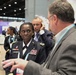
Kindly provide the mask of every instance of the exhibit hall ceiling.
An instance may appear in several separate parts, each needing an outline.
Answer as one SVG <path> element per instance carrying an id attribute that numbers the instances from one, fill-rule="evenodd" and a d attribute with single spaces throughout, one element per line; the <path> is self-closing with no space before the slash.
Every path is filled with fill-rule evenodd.
<path id="1" fill-rule="evenodd" d="M 25 18 L 25 0 L 0 0 L 0 16 L 8 17 L 12 17 Z"/>

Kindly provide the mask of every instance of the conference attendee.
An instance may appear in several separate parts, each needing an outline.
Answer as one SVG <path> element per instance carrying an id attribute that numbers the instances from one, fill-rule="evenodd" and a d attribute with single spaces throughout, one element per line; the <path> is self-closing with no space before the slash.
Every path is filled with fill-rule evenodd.
<path id="1" fill-rule="evenodd" d="M 2 29 L 2 35 L 6 36 L 6 27 L 3 31 Z"/>
<path id="2" fill-rule="evenodd" d="M 22 40 L 20 41 L 18 41 L 12 44 L 12 51 L 16 49 L 18 49 L 20 52 L 20 58 L 27 60 L 32 60 L 40 64 L 42 64 L 45 60 L 46 58 L 45 47 L 44 43 L 40 43 L 36 41 L 33 39 L 34 35 L 34 29 L 32 23 L 28 22 L 24 23 L 20 26 L 19 34 Z M 28 58 L 27 56 L 28 54 Z"/>
<path id="3" fill-rule="evenodd" d="M 17 38 L 16 33 L 16 31 L 14 27 L 10 26 L 6 29 L 8 30 L 5 32 L 9 35 L 5 37 L 4 44 L 4 49 L 6 50 L 6 54 L 5 58 L 6 60 L 9 59 L 9 52 L 11 51 L 9 51 L 11 47 L 12 43 L 12 42 L 17 41 L 18 36 Z"/>
<path id="4" fill-rule="evenodd" d="M 22 40 L 23 41 L 18 41 L 13 43 L 12 46 L 11 52 L 12 50 L 11 55 L 10 57 L 13 58 L 21 58 L 25 60 L 31 60 L 36 62 L 37 63 L 41 64 L 45 61 L 46 57 L 45 47 L 44 43 L 40 43 L 36 41 L 33 39 L 34 35 L 34 28 L 32 24 L 33 23 L 28 22 L 24 23 L 20 26 L 19 34 Z M 22 74 L 22 71 L 18 69 L 17 70 L 16 74 L 17 73 L 18 74 Z M 15 72 L 14 75 L 16 75 Z"/>
<path id="5" fill-rule="evenodd" d="M 6 52 L 5 56 L 5 60 L 12 58 L 10 57 L 11 55 L 11 49 L 12 43 L 18 40 L 20 38 L 16 35 L 16 31 L 14 27 L 10 26 L 8 27 L 6 32 L 8 36 L 5 37 L 4 44 L 4 48 Z M 8 72 L 9 68 L 5 69 L 5 71 L 6 75 L 8 75 Z"/>
<path id="6" fill-rule="evenodd" d="M 32 23 L 34 27 L 35 34 L 34 39 L 39 42 L 43 42 L 45 45 L 46 53 L 47 57 L 49 53 L 50 52 L 54 45 L 55 40 L 54 42 L 53 37 L 53 33 L 50 31 L 45 29 L 45 25 L 44 27 L 43 22 L 42 18 L 41 18 L 37 16 L 37 17 L 34 18 L 32 22 Z"/>
<path id="7" fill-rule="evenodd" d="M 76 75 L 76 27 L 74 23 L 74 11 L 70 3 L 66 1 L 62 1 L 58 0 L 56 1 L 54 1 L 49 7 L 48 15 L 48 19 L 50 24 L 50 27 L 52 31 L 55 35 L 55 40 L 56 42 L 54 47 L 48 56 L 44 64 L 42 65 L 40 65 L 32 61 L 27 61 L 20 59 L 12 59 L 2 62 L 3 66 L 4 64 L 3 68 L 5 68 L 11 65 L 12 65 L 11 72 L 18 67 L 19 68 L 23 70 L 24 70 L 24 74 L 22 75 Z M 20 61 L 22 62 L 19 62 Z"/>

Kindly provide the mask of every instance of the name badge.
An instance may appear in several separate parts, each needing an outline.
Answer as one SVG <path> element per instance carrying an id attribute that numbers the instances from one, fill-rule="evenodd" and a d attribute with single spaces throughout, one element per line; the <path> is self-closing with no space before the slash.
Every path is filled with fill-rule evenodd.
<path id="1" fill-rule="evenodd" d="M 9 73 L 8 75 L 13 75 L 13 73 Z"/>

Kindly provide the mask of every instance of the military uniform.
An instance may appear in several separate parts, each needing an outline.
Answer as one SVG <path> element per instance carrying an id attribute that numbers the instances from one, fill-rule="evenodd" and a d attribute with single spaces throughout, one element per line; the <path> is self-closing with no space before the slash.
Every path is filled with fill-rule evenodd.
<path id="1" fill-rule="evenodd" d="M 12 44 L 12 49 L 11 58 L 18 58 L 16 57 L 21 58 L 25 60 L 32 60 L 40 64 L 42 64 L 45 60 L 46 58 L 45 45 L 46 44 L 42 43 L 36 42 L 33 38 L 29 45 L 26 49 L 26 50 L 23 54 L 23 41 L 17 41 L 17 42 Z M 14 75 L 15 75 L 15 74 L 14 73 Z"/>
<path id="2" fill-rule="evenodd" d="M 5 60 L 12 58 L 11 57 L 11 47 L 13 42 L 17 41 L 19 37 L 16 35 L 15 34 L 14 39 L 12 36 L 12 40 L 10 36 L 6 36 L 5 39 L 4 44 L 4 48 L 6 51 Z M 8 75 L 10 68 L 11 67 L 4 69 L 6 73 L 6 75 Z"/>
<path id="3" fill-rule="evenodd" d="M 13 42 L 18 40 L 19 38 L 16 34 L 12 39 L 11 41 L 10 36 L 6 36 L 5 39 L 4 44 L 4 48 L 6 51 L 5 59 L 8 60 L 6 59 L 10 59 L 9 54 L 10 54 L 10 50 L 12 43 Z"/>

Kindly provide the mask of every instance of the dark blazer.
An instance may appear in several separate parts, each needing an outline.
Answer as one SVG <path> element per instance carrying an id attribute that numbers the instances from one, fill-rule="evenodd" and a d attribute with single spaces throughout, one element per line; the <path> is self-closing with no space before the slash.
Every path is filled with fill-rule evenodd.
<path id="1" fill-rule="evenodd" d="M 46 56 L 48 56 L 49 53 L 52 49 L 55 43 L 55 41 L 53 39 L 53 33 L 50 31 L 45 29 L 44 31 L 45 33 L 41 35 L 39 35 L 38 41 L 41 42 L 43 42 L 45 45 L 46 52 Z"/>
<path id="2" fill-rule="evenodd" d="M 27 60 L 32 60 L 40 64 L 42 64 L 45 60 L 46 59 L 45 46 L 43 43 L 36 42 L 36 41 L 32 39 L 31 43 L 30 44 L 28 48 L 27 46 L 27 49 L 25 53 L 24 52 L 24 56 L 22 52 L 23 52 L 23 41 L 19 41 L 15 43 L 12 44 L 12 51 L 15 51 L 13 50 L 18 49 L 19 52 L 20 50 L 20 58 L 25 59 L 25 58 L 29 52 L 29 54 Z M 15 58 L 13 53 L 12 56 L 14 58 Z M 16 55 L 16 57 L 17 57 L 17 56 Z"/>
<path id="3" fill-rule="evenodd" d="M 53 51 L 52 54 L 50 53 L 47 59 L 43 65 L 41 67 L 40 65 L 35 63 L 36 62 L 30 61 L 29 61 L 24 71 L 24 75 L 28 75 L 26 74 L 31 75 L 76 75 L 76 27 L 75 27 L 71 29 L 67 32 L 67 33 L 61 40 Z"/>
<path id="4" fill-rule="evenodd" d="M 10 51 L 10 46 L 9 39 L 10 36 L 6 36 L 4 42 L 4 49 L 7 51 L 9 49 Z M 7 53 L 6 51 L 5 59 L 9 59 L 9 50 Z M 14 41 L 17 41 L 19 37 L 16 35 Z"/>

